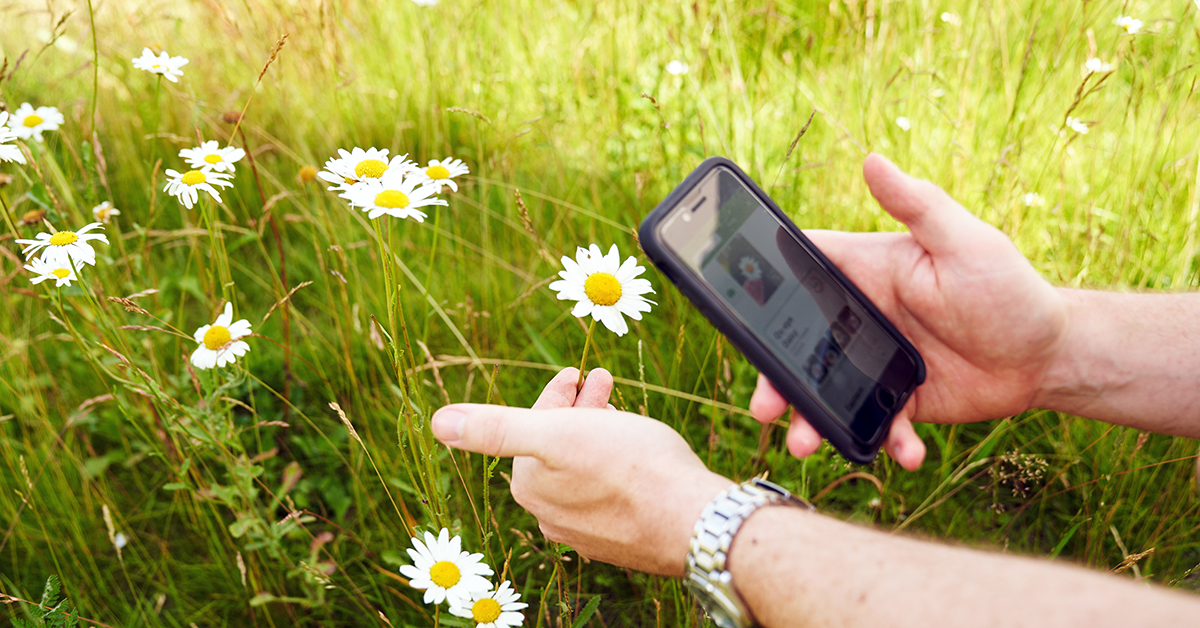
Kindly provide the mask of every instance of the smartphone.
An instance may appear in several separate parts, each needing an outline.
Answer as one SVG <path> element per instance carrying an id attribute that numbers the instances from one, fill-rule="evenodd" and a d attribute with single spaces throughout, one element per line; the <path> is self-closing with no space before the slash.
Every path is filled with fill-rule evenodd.
<path id="1" fill-rule="evenodd" d="M 843 456 L 856 463 L 870 463 L 884 442 L 893 419 L 925 376 L 924 362 L 914 347 L 855 285 L 849 281 L 752 180 L 730 160 L 718 157 L 706 160 L 641 223 L 639 237 L 642 248 L 651 261 Z"/>

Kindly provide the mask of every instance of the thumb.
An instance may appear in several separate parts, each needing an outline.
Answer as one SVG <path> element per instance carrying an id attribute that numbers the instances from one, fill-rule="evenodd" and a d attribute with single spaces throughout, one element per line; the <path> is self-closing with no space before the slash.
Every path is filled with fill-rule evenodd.
<path id="1" fill-rule="evenodd" d="M 482 454 L 507 457 L 518 456 L 542 457 L 547 441 L 555 430 L 555 422 L 547 420 L 547 416 L 543 411 L 484 404 L 457 404 L 441 408 L 432 418 L 432 430 L 436 438 L 448 446 Z"/>
<path id="2" fill-rule="evenodd" d="M 954 254 L 963 248 L 964 243 L 973 241 L 970 237 L 987 226 L 935 184 L 908 175 L 884 156 L 874 153 L 867 157 L 863 166 L 864 179 L 881 207 L 895 218 L 906 225 L 920 246 L 934 256 Z"/>

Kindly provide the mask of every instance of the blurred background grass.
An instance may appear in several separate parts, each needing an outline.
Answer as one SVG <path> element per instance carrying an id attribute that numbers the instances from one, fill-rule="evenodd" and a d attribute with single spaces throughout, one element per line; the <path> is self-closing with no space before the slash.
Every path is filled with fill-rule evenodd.
<path id="1" fill-rule="evenodd" d="M 397 419 L 400 389 L 371 316 L 386 320 L 388 311 L 371 226 L 320 186 L 299 181 L 300 167 L 321 164 L 340 147 L 376 146 L 424 160 L 453 155 L 469 163 L 473 174 L 426 223 L 394 223 L 393 243 L 406 267 L 400 299 L 415 358 L 426 404 L 485 399 L 495 365 L 494 400 L 528 406 L 555 369 L 577 361 L 586 334 L 545 284 L 559 268 L 556 258 L 592 241 L 637 253 L 632 228 L 704 156 L 729 155 L 805 228 L 896 230 L 860 181 L 860 160 L 872 150 L 941 185 L 984 219 L 1002 228 L 1051 282 L 1104 289 L 1197 289 L 1198 12 L 1193 2 L 748 2 L 443 2 L 428 9 L 409 2 L 106 2 L 93 4 L 99 63 L 93 67 L 88 3 L 0 4 L 0 53 L 9 61 L 0 96 L 10 111 L 23 102 L 60 107 L 68 123 L 35 154 L 40 168 L 0 165 L 15 181 L 0 190 L 16 219 L 46 202 L 52 223 L 80 225 L 91 206 L 109 199 L 121 210 L 84 281 L 102 296 L 157 289 L 138 304 L 188 333 L 211 320 L 221 296 L 197 278 L 207 250 L 198 217 L 161 192 L 164 168 L 181 169 L 176 152 L 202 139 L 230 139 L 225 113 L 243 108 L 275 40 L 290 37 L 254 95 L 238 138 L 253 155 L 263 194 L 244 161 L 219 213 L 240 312 L 265 336 L 240 363 L 250 373 L 220 392 L 236 447 L 207 450 L 186 430 L 202 400 L 184 364 L 194 345 L 164 334 L 114 327 L 156 323 L 109 302 L 92 309 L 78 287 L 66 291 L 67 313 L 82 335 L 116 348 L 178 406 L 143 395 L 144 379 L 112 356 L 72 342 L 41 289 L 29 286 L 8 233 L 0 269 L 0 591 L 35 600 L 47 575 L 58 574 L 83 615 L 115 626 L 338 625 L 433 623 L 432 613 L 396 574 L 409 538 L 368 460 L 326 403 L 341 403 L 392 490 L 424 528 L 445 523 L 510 576 L 528 603 L 528 625 L 570 625 L 590 598 L 603 596 L 589 625 L 704 625 L 703 614 L 676 583 L 585 561 L 545 540 L 508 493 L 502 460 L 485 490 L 485 460 L 407 442 Z M 805 462 L 787 456 L 780 428 L 764 434 L 744 413 L 754 372 L 652 268 L 659 307 L 623 339 L 598 332 L 592 360 L 622 378 L 614 404 L 658 418 L 681 430 L 712 468 L 738 479 L 762 471 L 841 518 L 1114 569 L 1130 554 L 1154 550 L 1123 573 L 1195 591 L 1200 582 L 1200 520 L 1194 473 L 1197 444 L 1041 411 L 979 425 L 918 427 L 931 452 L 922 470 L 908 474 L 886 459 L 855 469 L 826 448 Z M 145 45 L 191 59 L 179 84 L 157 83 L 129 62 Z M 261 318 L 287 291 L 308 280 L 287 309 L 290 378 L 285 367 L 284 314 Z M 1081 89 L 1083 63 L 1094 55 L 1118 66 Z M 409 473 L 414 450 L 434 474 L 435 497 Z M 1111 21 L 1124 13 L 1144 20 L 1145 32 L 1131 38 Z M 104 523 L 103 507 L 129 541 L 118 558 Z M 80 357 L 85 350 L 134 384 L 119 382 Z M 1067 114 L 1088 122 L 1090 134 L 1063 130 Z M 685 75 L 665 71 L 673 59 L 687 63 Z M 96 136 L 91 142 L 94 68 Z M 523 224 L 518 189 L 532 228 Z"/>

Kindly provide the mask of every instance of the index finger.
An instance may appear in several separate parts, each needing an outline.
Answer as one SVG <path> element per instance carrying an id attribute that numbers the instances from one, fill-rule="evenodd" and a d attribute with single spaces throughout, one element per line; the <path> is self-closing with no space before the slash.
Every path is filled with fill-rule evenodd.
<path id="1" fill-rule="evenodd" d="M 494 456 L 512 457 L 517 456 L 530 456 L 542 459 L 555 440 L 560 422 L 547 419 L 549 414 L 544 411 L 483 404 L 455 404 L 439 409 L 432 418 L 432 429 L 436 438 L 448 446 L 468 451 Z"/>

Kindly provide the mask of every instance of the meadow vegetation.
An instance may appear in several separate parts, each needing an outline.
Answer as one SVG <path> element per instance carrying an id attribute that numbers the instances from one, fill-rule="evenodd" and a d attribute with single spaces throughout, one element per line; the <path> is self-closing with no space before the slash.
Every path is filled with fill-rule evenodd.
<path id="1" fill-rule="evenodd" d="M 706 156 L 727 155 L 750 173 L 802 228 L 901 230 L 872 200 L 859 174 L 863 156 L 875 150 L 943 188 L 1012 238 L 1040 272 L 1058 285 L 1120 290 L 1194 290 L 1200 287 L 1200 105 L 1196 93 L 1200 16 L 1193 1 L 1147 2 L 724 1 L 668 2 L 382 2 L 108 2 L 0 4 L 0 103 L 58 107 L 66 123 L 27 146 L 30 164 L 0 163 L 0 196 L 8 210 L 0 250 L 0 555 L 1 617 L 36 620 L 46 578 L 56 576 L 81 617 L 110 626 L 474 625 L 429 605 L 399 572 L 413 531 L 451 530 L 521 593 L 527 626 L 702 626 L 707 620 L 678 582 L 590 562 L 546 539 L 506 489 L 509 462 L 446 450 L 428 432 L 430 411 L 453 400 L 529 406 L 554 371 L 578 363 L 587 328 L 547 286 L 577 247 L 596 243 L 642 259 L 632 230 L 663 196 Z M 740 480 L 762 472 L 831 514 L 870 525 L 1064 560 L 1192 591 L 1200 587 L 1200 509 L 1195 474 L 1198 443 L 1041 411 L 969 426 L 918 425 L 930 453 L 919 472 L 906 472 L 885 458 L 853 467 L 827 447 L 802 462 L 788 456 L 781 425 L 761 430 L 745 411 L 756 373 L 661 275 L 648 269 L 657 306 L 621 338 L 598 327 L 588 361 L 615 374 L 615 406 L 657 418 L 678 429 L 713 469 Z M 417 160 L 461 157 L 472 171 L 424 221 L 366 217 L 302 171 L 354 146 L 386 148 Z M 17 239 L 54 227 L 80 229 L 103 200 L 121 210 L 104 228 L 109 241 L 73 286 L 31 285 Z M 248 151 L 220 204 L 203 200 L 191 211 L 163 191 L 167 169 L 185 170 L 177 152 L 213 139 Z M 253 326 L 249 352 L 220 370 L 190 369 L 194 329 L 212 323 L 228 299 Z M 143 46 L 190 59 L 177 84 L 132 67 Z M 1113 23 L 1123 14 L 1145 22 L 1136 35 Z M 1092 57 L 1112 70 L 1085 70 Z"/>

